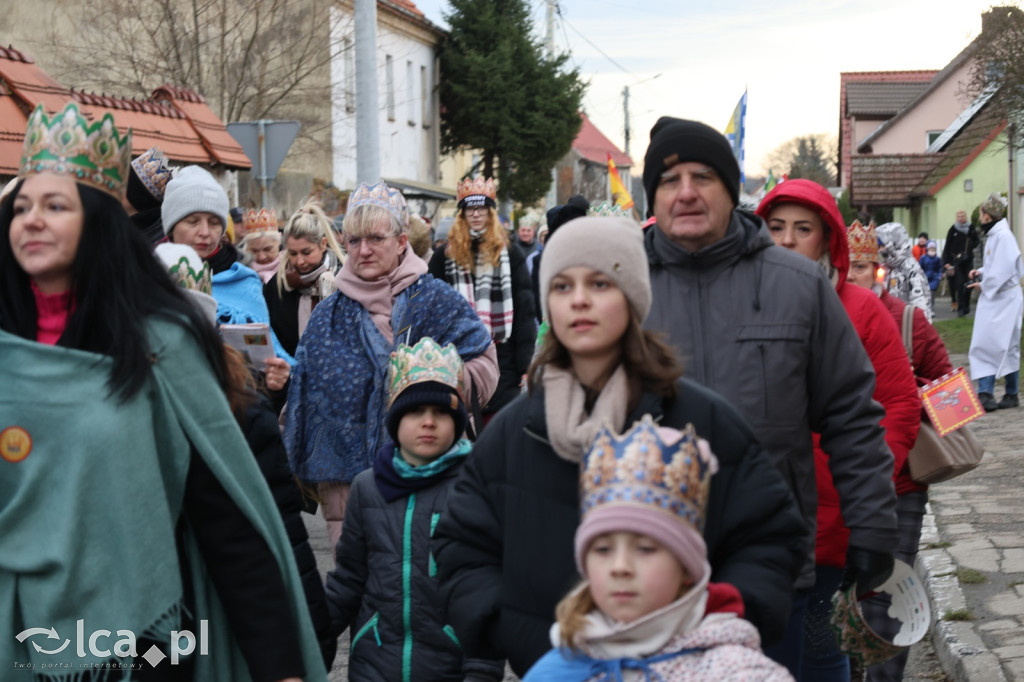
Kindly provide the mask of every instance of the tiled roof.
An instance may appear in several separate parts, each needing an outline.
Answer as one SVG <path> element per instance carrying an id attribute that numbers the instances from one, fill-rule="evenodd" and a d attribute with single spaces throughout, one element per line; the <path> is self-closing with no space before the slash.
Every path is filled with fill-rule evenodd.
<path id="1" fill-rule="evenodd" d="M 586 114 L 581 112 L 582 125 L 571 147 L 584 158 L 590 161 L 602 164 L 606 164 L 609 152 L 617 167 L 632 167 L 633 161 L 613 143 L 590 121 Z"/>
<path id="2" fill-rule="evenodd" d="M 172 162 L 220 165 L 233 169 L 248 169 L 252 165 L 241 148 L 227 132 L 223 124 L 206 104 L 202 97 L 186 89 L 166 86 L 155 92 L 153 98 L 141 100 L 78 91 L 59 84 L 34 63 L 32 59 L 12 48 L 0 48 L 0 174 L 12 175 L 17 172 L 28 115 L 40 102 L 49 113 L 59 112 L 69 100 L 78 102 L 83 115 L 90 120 L 96 121 L 109 111 L 119 129 L 133 129 L 132 154 L 137 155 L 154 146 L 159 147 Z"/>
<path id="3" fill-rule="evenodd" d="M 928 88 L 928 82 L 851 82 L 846 85 L 846 109 L 849 116 L 891 116 L 896 114 Z"/>
<path id="4" fill-rule="evenodd" d="M 943 159 L 943 154 L 918 154 L 860 155 L 852 157 L 852 175 L 850 187 L 850 205 L 908 206 L 912 203 L 911 194 L 922 181 Z"/>

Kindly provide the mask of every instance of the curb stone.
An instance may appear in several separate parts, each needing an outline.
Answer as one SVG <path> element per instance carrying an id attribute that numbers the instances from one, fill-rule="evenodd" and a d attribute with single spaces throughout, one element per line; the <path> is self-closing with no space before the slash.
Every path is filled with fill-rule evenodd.
<path id="1" fill-rule="evenodd" d="M 966 601 L 955 574 L 956 564 L 945 548 L 920 549 L 915 568 L 919 576 L 923 579 L 933 613 L 931 629 L 934 649 L 943 669 L 956 682 L 1007 682 L 999 658 L 986 648 L 971 622 L 945 621 L 942 615 L 952 610 L 966 608 Z M 922 526 L 921 545 L 937 543 L 941 540 L 937 527 L 931 504 L 928 503 Z"/>

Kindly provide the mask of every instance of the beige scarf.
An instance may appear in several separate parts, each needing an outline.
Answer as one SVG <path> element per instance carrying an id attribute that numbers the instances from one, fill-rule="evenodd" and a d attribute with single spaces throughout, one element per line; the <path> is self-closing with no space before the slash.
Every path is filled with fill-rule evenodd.
<path id="1" fill-rule="evenodd" d="M 428 271 L 426 263 L 415 254 L 407 243 L 395 269 L 375 280 L 368 281 L 356 276 L 351 268 L 343 266 L 334 279 L 338 289 L 345 296 L 358 302 L 368 311 L 375 325 L 390 345 L 394 339 L 391 324 L 391 316 L 393 301 L 399 293 L 413 284 Z"/>
<path id="2" fill-rule="evenodd" d="M 549 440 L 558 456 L 568 461 L 577 463 L 581 462 L 584 451 L 590 445 L 600 428 L 606 424 L 618 433 L 624 426 L 629 396 L 628 382 L 625 370 L 620 364 L 608 380 L 589 415 L 585 409 L 585 389 L 572 371 L 546 364 L 542 378 L 545 397 L 545 413 Z"/>

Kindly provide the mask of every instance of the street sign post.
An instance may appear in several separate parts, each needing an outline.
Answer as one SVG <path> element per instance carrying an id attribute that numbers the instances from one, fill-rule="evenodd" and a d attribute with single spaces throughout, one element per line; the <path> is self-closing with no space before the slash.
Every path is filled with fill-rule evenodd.
<path id="1" fill-rule="evenodd" d="M 228 123 L 226 127 L 229 133 L 240 145 L 253 164 L 251 171 L 260 188 L 260 207 L 264 206 L 269 183 L 273 180 L 300 128 L 300 122 L 292 120 L 288 121 L 260 120 L 256 121 Z"/>

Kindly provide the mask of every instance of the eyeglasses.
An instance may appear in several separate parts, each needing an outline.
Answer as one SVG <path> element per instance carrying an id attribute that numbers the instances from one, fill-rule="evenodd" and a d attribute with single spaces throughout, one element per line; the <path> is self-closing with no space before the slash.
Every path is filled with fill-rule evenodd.
<path id="1" fill-rule="evenodd" d="M 463 211 L 467 214 L 488 213 L 488 206 L 475 206 L 473 207 L 466 207 Z"/>
<path id="2" fill-rule="evenodd" d="M 372 234 L 365 237 L 345 237 L 344 242 L 346 248 L 350 253 L 358 250 L 364 241 L 370 248 L 375 250 L 381 247 L 388 238 L 396 236 L 392 234 L 382 235 L 376 235 Z"/>

